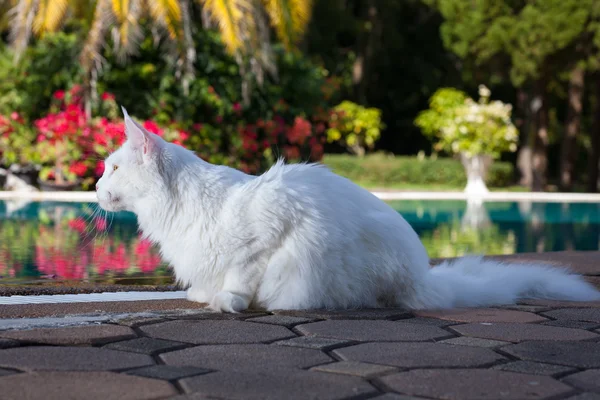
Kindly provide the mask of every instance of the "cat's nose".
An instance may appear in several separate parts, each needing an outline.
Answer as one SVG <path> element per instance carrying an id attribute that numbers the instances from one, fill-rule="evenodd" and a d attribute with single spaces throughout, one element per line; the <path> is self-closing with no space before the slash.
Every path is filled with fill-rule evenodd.
<path id="1" fill-rule="evenodd" d="M 95 188 L 97 192 L 99 188 L 99 183 L 96 183 Z"/>

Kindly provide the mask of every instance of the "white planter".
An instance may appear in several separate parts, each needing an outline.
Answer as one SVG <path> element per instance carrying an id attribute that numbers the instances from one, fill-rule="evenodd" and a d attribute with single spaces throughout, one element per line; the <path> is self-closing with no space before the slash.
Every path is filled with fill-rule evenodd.
<path id="1" fill-rule="evenodd" d="M 467 199 L 467 206 L 464 214 L 462 218 L 461 224 L 463 229 L 469 229 L 485 228 L 491 226 L 491 220 L 487 211 L 485 207 L 485 203 L 479 199 Z"/>
<path id="2" fill-rule="evenodd" d="M 470 157 L 463 153 L 459 155 L 467 176 L 467 184 L 464 190 L 464 192 L 475 197 L 489 193 L 489 191 L 485 183 L 486 177 L 493 160 L 491 156 L 485 155 L 475 155 Z"/>

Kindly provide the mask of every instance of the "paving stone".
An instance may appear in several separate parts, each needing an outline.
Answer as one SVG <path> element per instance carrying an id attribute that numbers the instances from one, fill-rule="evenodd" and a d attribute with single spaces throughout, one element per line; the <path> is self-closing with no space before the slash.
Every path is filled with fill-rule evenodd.
<path id="1" fill-rule="evenodd" d="M 200 393 L 187 393 L 189 394 L 184 394 L 169 398 L 169 400 L 221 400 L 224 398 L 220 397 L 216 397 L 207 395 Z"/>
<path id="2" fill-rule="evenodd" d="M 525 300 L 519 301 L 518 305 L 525 305 L 544 306 L 552 308 L 600 308 L 600 301 L 585 302 L 565 301 L 559 301 L 540 299 L 538 300 L 534 299 L 529 300 Z"/>
<path id="3" fill-rule="evenodd" d="M 279 315 L 287 315 L 307 318 L 352 320 L 357 319 L 363 320 L 398 319 L 409 318 L 414 316 L 414 314 L 403 309 L 397 308 L 379 308 L 377 309 L 336 310 L 278 310 L 274 311 L 274 314 Z"/>
<path id="4" fill-rule="evenodd" d="M 337 349 L 333 351 L 340 359 L 374 363 L 407 368 L 464 367 L 486 366 L 505 359 L 503 357 L 488 349 L 476 347 L 458 346 L 436 343 L 368 343 Z"/>
<path id="5" fill-rule="evenodd" d="M 584 393 L 571 397 L 570 397 L 566 400 L 600 400 L 600 394 L 592 393 Z"/>
<path id="6" fill-rule="evenodd" d="M 258 399 L 265 400 L 272 399 L 276 400 L 285 399 L 321 399 L 325 400 L 342 399 L 377 394 L 376 390 L 365 381 L 357 377 L 298 370 L 285 373 L 227 372 L 220 372 L 183 379 L 179 382 L 184 391 L 197 392 L 207 395 L 212 395 L 229 399 L 240 399 L 247 400 Z"/>
<path id="7" fill-rule="evenodd" d="M 575 368 L 560 365 L 556 365 L 537 362 L 529 361 L 517 361 L 499 365 L 492 368 L 505 371 L 529 374 L 538 375 L 545 375 L 554 377 L 576 371 Z"/>
<path id="8" fill-rule="evenodd" d="M 422 317 L 443 319 L 452 321 L 473 323 L 478 322 L 484 322 L 497 323 L 501 322 L 522 323 L 540 322 L 548 319 L 541 316 L 528 312 L 501 309 L 485 308 L 473 308 L 469 309 L 463 309 L 432 311 L 420 311 L 415 314 Z"/>
<path id="9" fill-rule="evenodd" d="M 549 311 L 542 314 L 548 316 L 555 319 L 562 320 L 576 321 L 593 322 L 600 323 L 600 308 L 568 308 L 564 309 L 560 309 Z"/>
<path id="10" fill-rule="evenodd" d="M 333 361 L 332 359 L 322 352 L 310 349 L 260 344 L 248 344 L 246 345 L 207 345 L 166 353 L 159 355 L 162 361 L 169 365 L 190 365 L 213 370 L 244 371 L 254 372 L 259 371 L 278 371 L 282 369 L 307 368 Z"/>
<path id="11" fill-rule="evenodd" d="M 351 361 L 343 361 L 319 366 L 310 369 L 316 371 L 343 374 L 364 377 L 362 378 L 367 378 L 392 372 L 397 371 L 397 368 L 386 366 L 366 363 Z"/>
<path id="12" fill-rule="evenodd" d="M 502 351 L 520 359 L 525 360 L 565 365 L 581 368 L 600 368 L 600 343 L 590 342 L 571 342 L 549 341 L 535 341 L 521 343 L 504 347 Z"/>
<path id="13" fill-rule="evenodd" d="M 82 371 L 97 370 L 114 370 L 132 368 L 155 364 L 152 358 L 146 355 L 122 352 L 100 348 L 84 347 L 60 347 L 34 346 L 9 349 L 0 351 L 0 366 L 24 370 L 78 370 Z"/>
<path id="14" fill-rule="evenodd" d="M 335 339 L 324 338 L 316 337 L 310 337 L 304 336 L 302 337 L 298 337 L 282 341 L 275 342 L 276 345 L 280 345 L 307 348 L 325 351 L 352 343 L 351 341 Z"/>
<path id="15" fill-rule="evenodd" d="M 442 343 L 456 345 L 469 346 L 490 348 L 494 348 L 502 346 L 511 344 L 511 342 L 492 340 L 461 336 L 461 337 L 443 340 L 438 343 Z"/>
<path id="16" fill-rule="evenodd" d="M 146 338 L 144 337 L 131 340 L 112 343 L 103 347 L 110 349 L 144 354 L 153 355 L 166 351 L 180 349 L 189 346 L 188 344 L 184 343 L 152 338 Z"/>
<path id="17" fill-rule="evenodd" d="M 570 387 L 549 377 L 543 376 L 535 376 L 495 370 L 459 369 L 448 370 L 416 370 L 400 373 L 379 378 L 384 384 L 392 389 L 403 393 L 431 398 L 441 398 L 449 400 L 490 399 L 542 399 L 567 395 L 573 392 Z"/>
<path id="18" fill-rule="evenodd" d="M 169 400 L 211 400 L 215 399 L 219 400 L 223 399 L 220 397 L 216 397 L 205 395 L 201 393 L 187 393 L 189 394 L 184 394 L 169 398 Z"/>
<path id="19" fill-rule="evenodd" d="M 568 328 L 581 329 L 587 330 L 597 328 L 595 327 L 600 327 L 599 323 L 579 321 L 567 320 L 554 320 L 541 323 L 544 325 L 564 327 Z"/>
<path id="20" fill-rule="evenodd" d="M 595 370 L 589 370 L 570 375 L 564 378 L 563 381 L 569 384 L 578 388 L 589 392 L 593 392 L 600 393 L 600 368 Z"/>
<path id="21" fill-rule="evenodd" d="M 131 370 L 126 371 L 127 374 L 141 376 L 149 378 L 165 380 L 175 380 L 183 378 L 202 374 L 210 372 L 210 370 L 191 366 L 180 366 L 158 365 Z"/>
<path id="22" fill-rule="evenodd" d="M 23 342 L 34 343 L 57 345 L 95 345 L 133 338 L 137 337 L 132 329 L 124 326 L 112 325 L 106 325 L 95 325 L 61 328 L 48 328 L 29 330 L 7 331 L 0 332 L 0 337 L 16 340 Z"/>
<path id="23" fill-rule="evenodd" d="M 165 318 L 143 317 L 135 317 L 131 318 L 121 319 L 114 321 L 121 325 L 127 326 L 132 328 L 161 322 L 165 321 Z"/>
<path id="24" fill-rule="evenodd" d="M 163 381 L 108 372 L 41 372 L 29 374 L 18 374 L 0 378 L 0 392 L 3 400 L 79 400 L 83 399 L 90 400 L 141 400 L 165 398 L 178 394 L 175 388 L 167 382 Z"/>
<path id="25" fill-rule="evenodd" d="M 393 393 L 386 393 L 386 394 L 372 398 L 375 400 L 419 400 L 424 398 L 418 397 L 401 395 Z"/>
<path id="26" fill-rule="evenodd" d="M 600 289 L 600 276 L 586 276 L 585 278 L 586 280 L 597 288 Z"/>
<path id="27" fill-rule="evenodd" d="M 452 337 L 450 333 L 434 326 L 421 325 L 395 321 L 344 320 L 330 320 L 297 326 L 296 329 L 303 334 L 324 337 L 361 341 L 425 341 Z"/>
<path id="28" fill-rule="evenodd" d="M 237 313 L 229 313 L 215 312 L 206 308 L 201 310 L 194 310 L 195 312 L 191 313 L 174 315 L 168 316 L 172 319 L 183 320 L 239 320 L 239 321 L 251 318 L 253 318 L 270 315 L 265 312 L 248 311 L 244 311 Z"/>
<path id="29" fill-rule="evenodd" d="M 453 325 L 459 324 L 459 322 L 440 319 L 432 318 L 418 317 L 402 320 L 402 322 L 413 324 L 427 325 L 439 327 L 441 328 Z"/>
<path id="30" fill-rule="evenodd" d="M 462 335 L 487 339 L 508 341 L 516 343 L 523 341 L 542 340 L 571 341 L 595 339 L 599 337 L 597 334 L 584 330 L 551 326 L 535 324 L 494 323 L 475 323 L 473 324 L 457 325 L 450 328 Z"/>
<path id="31" fill-rule="evenodd" d="M 315 320 L 311 318 L 298 317 L 283 315 L 268 315 L 263 317 L 251 318 L 246 321 L 269 324 L 280 325 L 285 326 L 289 328 L 299 324 L 307 323 Z"/>
<path id="32" fill-rule="evenodd" d="M 297 336 L 288 329 L 282 326 L 252 323 L 239 321 L 219 320 L 220 321 L 201 320 L 197 321 L 173 321 L 141 327 L 140 330 L 152 337 L 189 343 L 198 344 L 222 344 L 245 343 L 259 343 L 294 337 Z"/>
<path id="33" fill-rule="evenodd" d="M 16 371 L 3 369 L 0 369 L 0 377 L 2 376 L 11 375 L 15 373 L 16 373 Z"/>
<path id="34" fill-rule="evenodd" d="M 530 313 L 539 313 L 541 312 L 548 311 L 552 308 L 545 306 L 544 306 L 522 305 L 504 305 L 500 306 L 495 306 L 492 308 L 507 309 L 519 311 L 522 311 Z"/>
<path id="35" fill-rule="evenodd" d="M 18 341 L 10 339 L 4 339 L 0 338 L 0 349 L 12 348 L 13 347 L 17 347 L 21 344 Z"/>

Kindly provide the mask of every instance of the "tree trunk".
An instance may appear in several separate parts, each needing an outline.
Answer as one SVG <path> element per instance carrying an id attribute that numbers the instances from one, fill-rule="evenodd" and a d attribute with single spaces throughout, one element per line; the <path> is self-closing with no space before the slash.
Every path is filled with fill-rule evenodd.
<path id="1" fill-rule="evenodd" d="M 532 191 L 544 191 L 547 183 L 547 157 L 548 135 L 548 127 L 549 123 L 546 87 L 544 80 L 538 83 L 538 93 L 534 101 L 535 117 L 535 133 L 533 142 L 532 161 L 532 174 L 533 178 L 531 187 Z"/>
<path id="2" fill-rule="evenodd" d="M 365 26 L 359 35 L 357 46 L 357 56 L 353 65 L 352 76 L 354 88 L 354 96 L 356 101 L 361 104 L 366 104 L 366 91 L 368 84 L 368 78 L 370 74 L 370 65 L 376 44 L 378 28 L 379 28 L 378 19 L 378 4 L 376 0 L 367 0 L 366 4 L 363 4 L 363 8 L 361 18 Z"/>
<path id="3" fill-rule="evenodd" d="M 585 72 L 582 67 L 578 66 L 572 70 L 569 83 L 568 96 L 568 109 L 565 133 L 562 144 L 560 175 L 560 185 L 561 191 L 571 191 L 574 179 L 574 168 L 577 143 L 576 139 L 580 129 L 581 122 L 582 104 L 584 89 L 584 84 Z"/>
<path id="4" fill-rule="evenodd" d="M 598 192 L 598 184 L 600 153 L 600 72 L 594 75 L 593 87 L 595 100 L 593 116 L 593 122 L 591 134 L 591 152 L 589 157 L 588 172 L 589 170 L 587 191 L 594 193 Z"/>
<path id="5" fill-rule="evenodd" d="M 517 94 L 517 116 L 515 124 L 520 133 L 520 146 L 517 158 L 517 165 L 520 174 L 519 183 L 522 186 L 527 187 L 531 187 L 533 179 L 532 173 L 531 132 L 531 120 L 530 99 L 526 90 L 519 88 Z"/>

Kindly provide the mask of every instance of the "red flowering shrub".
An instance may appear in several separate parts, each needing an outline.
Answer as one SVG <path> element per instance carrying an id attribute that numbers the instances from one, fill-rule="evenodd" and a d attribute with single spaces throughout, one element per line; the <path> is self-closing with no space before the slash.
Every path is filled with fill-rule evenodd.
<path id="1" fill-rule="evenodd" d="M 117 119 L 118 111 L 114 96 L 109 93 L 102 93 L 99 108 L 110 117 L 87 118 L 83 106 L 79 86 L 75 86 L 69 92 L 59 91 L 55 92 L 53 96 L 56 102 L 48 115 L 35 121 L 34 125 L 37 129 L 36 148 L 39 154 L 43 167 L 39 177 L 43 180 L 52 180 L 58 183 L 80 182 L 84 187 L 91 187 L 96 179 L 102 175 L 104 168 L 103 159 L 122 145 L 125 140 L 125 130 L 123 120 Z M 166 128 L 161 127 L 153 121 L 149 120 L 143 123 L 145 128 L 171 142 L 182 145 L 189 137 L 188 133 L 180 129 L 176 128 L 174 124 Z"/>

